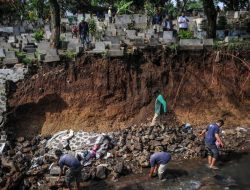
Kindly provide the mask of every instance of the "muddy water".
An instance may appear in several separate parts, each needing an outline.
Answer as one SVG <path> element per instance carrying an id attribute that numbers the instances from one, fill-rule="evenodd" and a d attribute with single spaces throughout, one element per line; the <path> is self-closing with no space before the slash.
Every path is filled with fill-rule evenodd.
<path id="1" fill-rule="evenodd" d="M 91 182 L 90 184 L 86 184 L 84 189 L 93 190 L 149 190 L 205 190 L 237 190 L 235 189 L 244 190 L 250 190 L 250 154 L 247 155 L 241 155 L 236 157 L 229 161 L 219 163 L 220 170 L 211 170 L 206 167 L 206 160 L 183 161 L 181 162 L 170 163 L 167 176 L 167 180 L 163 182 L 158 180 L 157 178 L 153 179 L 149 179 L 146 175 L 149 170 L 143 170 L 141 175 L 132 175 L 120 178 L 118 182 L 103 181 L 95 182 Z"/>

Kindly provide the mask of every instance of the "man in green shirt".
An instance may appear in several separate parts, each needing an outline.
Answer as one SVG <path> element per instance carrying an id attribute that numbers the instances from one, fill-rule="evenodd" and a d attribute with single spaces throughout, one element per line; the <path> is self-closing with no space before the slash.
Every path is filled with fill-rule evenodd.
<path id="1" fill-rule="evenodd" d="M 154 92 L 155 98 L 156 96 L 155 107 L 155 113 L 151 123 L 151 126 L 155 125 L 157 117 L 159 117 L 163 111 L 165 114 L 167 111 L 167 104 L 164 98 L 161 94 L 159 90 L 157 90 Z"/>

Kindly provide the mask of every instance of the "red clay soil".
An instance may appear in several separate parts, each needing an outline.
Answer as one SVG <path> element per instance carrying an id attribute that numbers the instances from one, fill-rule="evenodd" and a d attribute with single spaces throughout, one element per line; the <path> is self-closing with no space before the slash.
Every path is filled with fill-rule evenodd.
<path id="1" fill-rule="evenodd" d="M 8 101 L 10 109 L 9 126 L 13 127 L 18 135 L 31 136 L 38 133 L 51 134 L 57 131 L 68 129 L 105 132 L 123 128 L 130 124 L 148 122 L 152 119 L 154 108 L 154 101 L 153 92 L 156 88 L 161 90 L 168 103 L 168 108 L 177 118 L 180 123 L 188 122 L 194 125 L 203 125 L 223 117 L 226 121 L 226 126 L 250 126 L 250 74 L 247 61 L 244 63 L 228 55 L 220 55 L 221 61 L 215 62 L 216 52 L 206 52 L 191 54 L 187 52 L 181 52 L 176 55 L 172 55 L 166 51 L 155 49 L 151 50 L 121 59 L 107 59 L 99 57 L 88 56 L 79 58 L 75 63 L 53 67 L 44 67 L 35 74 L 16 84 L 15 89 L 10 92 Z M 250 57 L 248 53 L 238 56 L 250 62 Z"/>

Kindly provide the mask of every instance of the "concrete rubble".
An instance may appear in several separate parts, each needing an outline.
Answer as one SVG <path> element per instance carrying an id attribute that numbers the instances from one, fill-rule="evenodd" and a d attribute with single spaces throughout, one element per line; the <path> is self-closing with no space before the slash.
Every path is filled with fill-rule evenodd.
<path id="1" fill-rule="evenodd" d="M 161 146 L 167 151 L 171 153 L 173 160 L 188 159 L 201 157 L 205 156 L 205 148 L 202 140 L 195 135 L 198 131 L 188 130 L 190 131 L 183 130 L 183 128 L 175 125 L 162 125 L 150 126 L 143 124 L 140 126 L 134 126 L 115 132 L 107 134 L 101 134 L 81 132 L 75 132 L 71 130 L 62 131 L 57 133 L 51 137 L 45 137 L 39 136 L 35 137 L 31 140 L 28 140 L 23 137 L 18 138 L 7 146 L 1 159 L 0 170 L 0 185 L 1 189 L 12 189 L 16 186 L 27 189 L 58 188 L 63 186 L 63 182 L 59 183 L 55 182 L 60 170 L 56 163 L 55 157 L 53 153 L 56 148 L 61 148 L 63 152 L 75 155 L 80 152 L 89 151 L 96 149 L 96 145 L 104 144 L 106 138 L 108 138 L 108 146 L 102 155 L 91 158 L 92 162 L 82 168 L 82 173 L 83 181 L 98 179 L 104 179 L 111 175 L 113 180 L 117 180 L 120 176 L 132 173 L 141 173 L 143 167 L 149 167 L 149 155 L 153 153 L 156 147 Z M 225 129 L 222 134 L 225 145 L 229 151 L 225 150 L 221 151 L 221 154 L 227 154 L 231 151 L 238 149 L 245 142 L 246 130 L 238 129 Z"/>

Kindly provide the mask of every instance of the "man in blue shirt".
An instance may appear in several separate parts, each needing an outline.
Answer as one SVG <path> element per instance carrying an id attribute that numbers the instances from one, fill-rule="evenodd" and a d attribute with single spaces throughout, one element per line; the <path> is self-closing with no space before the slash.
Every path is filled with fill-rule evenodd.
<path id="1" fill-rule="evenodd" d="M 150 161 L 151 168 L 150 170 L 149 177 L 151 177 L 157 172 L 160 180 L 163 180 L 163 178 L 165 174 L 167 166 L 167 163 L 171 160 L 171 156 L 170 154 L 166 152 L 162 152 L 162 147 L 158 147 L 157 150 L 157 152 L 152 155 L 151 154 Z"/>
<path id="2" fill-rule="evenodd" d="M 70 169 L 66 172 L 65 179 L 66 183 L 69 189 L 71 189 L 70 185 L 73 180 L 77 181 L 76 182 L 77 188 L 77 190 L 80 190 L 81 172 L 81 165 L 79 161 L 73 156 L 69 154 L 63 154 L 61 150 L 55 150 L 55 155 L 56 155 L 58 159 L 58 163 L 60 167 L 60 172 L 58 180 L 59 181 L 64 172 L 64 167 L 68 167 Z"/>
<path id="3" fill-rule="evenodd" d="M 154 126 L 156 122 L 156 120 L 162 113 L 162 112 L 166 113 L 167 111 L 167 104 L 164 98 L 161 94 L 159 90 L 156 90 L 154 93 L 155 97 L 156 95 L 155 106 L 155 113 L 151 123 L 151 126 Z"/>
<path id="4" fill-rule="evenodd" d="M 223 120 L 219 120 L 214 124 L 212 124 L 208 125 L 207 129 L 203 130 L 200 135 L 203 136 L 205 133 L 205 143 L 206 149 L 208 152 L 208 162 L 209 168 L 214 169 L 218 169 L 215 165 L 217 158 L 218 160 L 219 153 L 218 149 L 216 145 L 216 141 L 219 145 L 219 146 L 224 147 L 224 145 L 219 135 L 219 132 L 220 128 L 224 123 L 224 121 Z"/>

